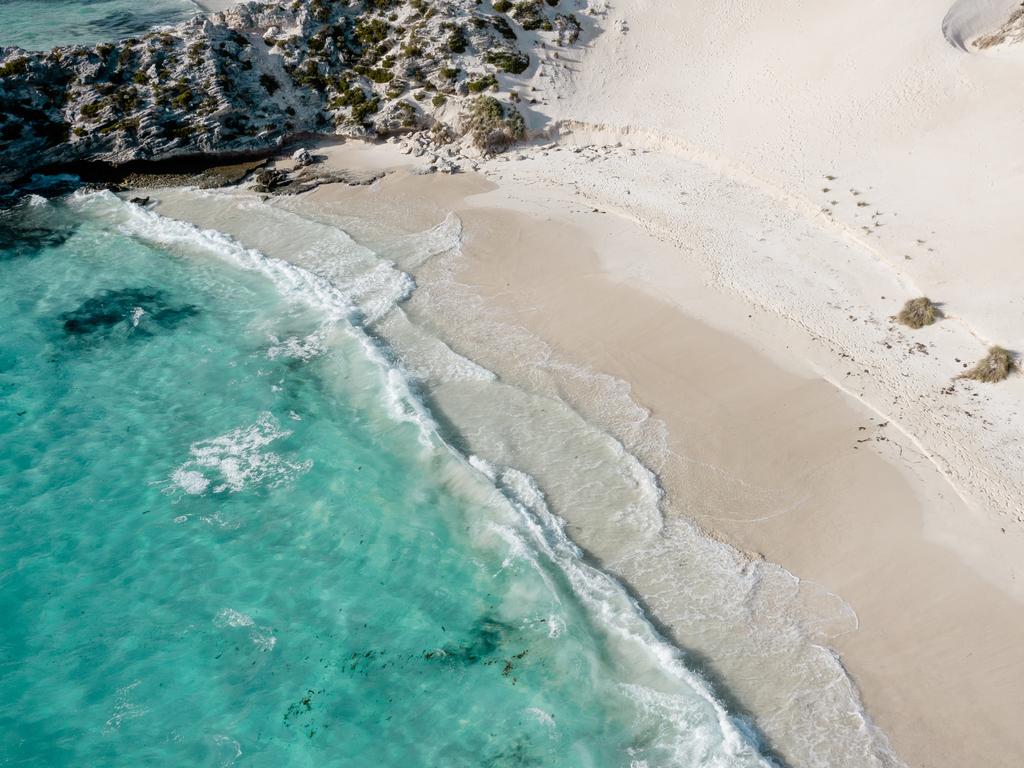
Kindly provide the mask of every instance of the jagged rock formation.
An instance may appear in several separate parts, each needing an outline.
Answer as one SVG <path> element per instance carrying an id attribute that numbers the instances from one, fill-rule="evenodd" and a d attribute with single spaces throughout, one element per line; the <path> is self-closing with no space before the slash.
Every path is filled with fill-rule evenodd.
<path id="1" fill-rule="evenodd" d="M 498 94 L 500 73 L 520 74 L 530 67 L 530 55 L 519 39 L 541 36 L 554 45 L 572 45 L 579 33 L 579 23 L 571 14 L 557 13 L 558 0 L 481 4 L 474 0 L 296 0 L 288 2 L 248 2 L 211 17 L 197 17 L 176 27 L 111 44 L 57 48 L 47 53 L 0 48 L 0 182 L 8 183 L 39 167 L 92 159 L 117 164 L 192 155 L 266 152 L 291 135 L 306 133 L 339 133 L 354 136 L 380 136 L 432 127 L 452 136 L 462 132 L 462 100 L 488 92 L 502 97 L 503 110 L 517 113 L 514 94 Z"/>

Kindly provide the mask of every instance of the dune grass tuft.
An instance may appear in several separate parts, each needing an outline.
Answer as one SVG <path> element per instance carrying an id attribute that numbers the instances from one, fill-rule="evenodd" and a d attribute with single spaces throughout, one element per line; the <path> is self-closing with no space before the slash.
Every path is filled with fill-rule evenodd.
<path id="1" fill-rule="evenodd" d="M 986 383 L 995 383 L 1006 379 L 1016 366 L 1013 354 L 1000 346 L 994 346 L 989 349 L 988 354 L 971 369 L 961 374 L 959 378 L 968 379 Z"/>
<path id="2" fill-rule="evenodd" d="M 907 301 L 897 316 L 899 322 L 913 329 L 918 329 L 932 324 L 942 317 L 941 311 L 928 297 L 920 297 Z"/>

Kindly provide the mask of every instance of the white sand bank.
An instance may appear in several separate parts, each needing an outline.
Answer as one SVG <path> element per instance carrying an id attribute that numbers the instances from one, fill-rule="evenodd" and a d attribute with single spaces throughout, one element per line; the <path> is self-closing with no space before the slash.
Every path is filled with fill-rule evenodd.
<path id="1" fill-rule="evenodd" d="M 1019 138 L 1022 59 L 967 54 L 951 45 L 940 31 L 948 6 L 937 1 L 908 4 L 833 2 L 824 3 L 662 4 L 629 0 L 610 6 L 588 22 L 603 30 L 580 55 L 539 51 L 542 61 L 529 83 L 540 100 L 532 119 L 538 127 L 559 119 L 571 142 L 625 145 L 666 155 L 653 160 L 609 158 L 598 179 L 585 165 L 571 166 L 582 195 L 627 213 L 688 249 L 717 280 L 789 321 L 828 350 L 833 359 L 806 351 L 829 379 L 860 395 L 912 435 L 980 514 L 999 515 L 1003 525 L 1022 522 L 1018 479 L 1024 475 L 1024 377 L 995 389 L 956 385 L 953 395 L 939 396 L 953 375 L 981 356 L 990 342 L 1024 350 L 1024 262 L 1017 255 L 1024 233 L 1021 169 L 1013 162 Z M 887 321 L 905 299 L 924 294 L 941 303 L 949 319 L 939 327 L 900 340 L 895 352 L 877 353 L 893 342 Z M 908 353 L 919 340 L 943 361 L 926 374 Z M 565 179 L 561 168 L 549 177 Z"/>

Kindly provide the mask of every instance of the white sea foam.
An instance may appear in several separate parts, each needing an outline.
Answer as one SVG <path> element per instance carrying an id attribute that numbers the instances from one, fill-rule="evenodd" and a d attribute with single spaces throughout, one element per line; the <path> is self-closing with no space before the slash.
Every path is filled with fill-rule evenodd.
<path id="1" fill-rule="evenodd" d="M 553 729 L 555 726 L 555 720 L 552 715 L 536 707 L 527 708 L 526 712 L 535 718 L 541 724 Z"/>
<path id="2" fill-rule="evenodd" d="M 268 628 L 257 625 L 253 618 L 247 614 L 228 608 L 224 608 L 213 619 L 214 626 L 221 628 L 243 628 L 248 629 L 251 642 L 261 651 L 268 652 L 272 651 L 276 645 L 277 639 Z"/>
<path id="3" fill-rule="evenodd" d="M 234 765 L 237 760 L 243 753 L 240 743 L 236 740 L 226 735 L 215 735 L 212 740 L 216 746 L 226 752 L 231 753 L 219 764 L 221 768 L 228 768 Z"/>
<path id="4" fill-rule="evenodd" d="M 313 461 L 290 461 L 273 452 L 262 450 L 272 443 L 291 434 L 288 430 L 282 430 L 273 415 L 268 412 L 261 414 L 256 423 L 232 430 L 222 435 L 193 443 L 190 448 L 191 458 L 173 472 L 171 478 L 171 486 L 193 495 L 201 494 L 212 488 L 212 493 L 239 492 L 251 485 L 261 485 L 271 488 L 293 479 L 311 468 Z"/>
<path id="5" fill-rule="evenodd" d="M 313 359 L 323 353 L 327 336 L 333 326 L 329 323 L 325 323 L 315 331 L 305 336 L 290 336 L 282 339 L 272 335 L 270 338 L 271 344 L 267 351 L 267 357 L 272 360 L 280 358 L 288 358 L 306 361 Z"/>
<path id="6" fill-rule="evenodd" d="M 172 473 L 172 483 L 189 495 L 199 495 L 205 492 L 210 485 L 210 481 L 203 473 L 198 471 L 179 468 Z"/>
<path id="7" fill-rule="evenodd" d="M 118 731 L 124 721 L 140 718 L 147 714 L 149 709 L 133 701 L 135 689 L 142 683 L 139 679 L 118 689 L 116 693 L 115 703 L 112 714 L 106 721 L 103 730 L 108 734 Z"/>
<path id="8" fill-rule="evenodd" d="M 647 725 L 655 735 L 657 746 L 669 754 L 671 765 L 698 765 L 710 768 L 735 768 L 742 765 L 770 767 L 746 731 L 733 720 L 702 678 L 684 664 L 679 650 L 660 637 L 622 586 L 606 574 L 586 564 L 579 549 L 565 534 L 563 521 L 551 513 L 538 486 L 532 478 L 515 469 L 491 467 L 477 457 L 470 464 L 484 469 L 484 476 L 495 474 L 498 488 L 520 515 L 521 535 L 529 537 L 533 549 L 544 554 L 567 578 L 592 615 L 600 619 L 611 643 L 629 645 L 628 652 L 634 664 L 645 658 L 649 665 L 677 682 L 669 692 L 631 683 L 625 690 L 638 705 L 638 711 L 649 719 Z"/>
<path id="9" fill-rule="evenodd" d="M 250 627 L 254 625 L 254 621 L 251 616 L 233 609 L 225 608 L 220 611 L 215 617 L 213 621 L 214 625 L 220 627 Z"/>

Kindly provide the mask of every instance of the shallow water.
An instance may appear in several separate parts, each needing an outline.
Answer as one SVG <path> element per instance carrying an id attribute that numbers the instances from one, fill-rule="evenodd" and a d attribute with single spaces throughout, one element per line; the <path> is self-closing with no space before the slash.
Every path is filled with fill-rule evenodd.
<path id="1" fill-rule="evenodd" d="M 131 0 L 0 0 L 0 46 L 17 46 L 30 50 L 47 50 L 55 46 L 72 45 L 93 45 L 100 42 L 113 41 L 143 34 L 153 27 L 175 24 L 199 13 L 199 8 L 190 0 L 149 0 L 145 4 Z"/>
<path id="2" fill-rule="evenodd" d="M 155 217 L 101 193 L 61 203 L 34 201 L 4 215 L 0 276 L 0 593 L 0 763 L 7 765 L 384 765 L 765 766 L 749 740 L 611 580 L 582 563 L 528 476 L 452 452 L 381 346 L 359 324 L 409 290 L 408 276 L 384 263 L 359 262 L 357 245 L 334 286 L 214 235 Z"/>

